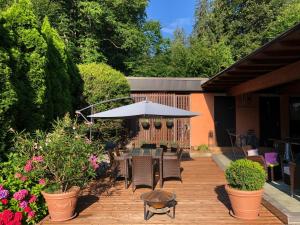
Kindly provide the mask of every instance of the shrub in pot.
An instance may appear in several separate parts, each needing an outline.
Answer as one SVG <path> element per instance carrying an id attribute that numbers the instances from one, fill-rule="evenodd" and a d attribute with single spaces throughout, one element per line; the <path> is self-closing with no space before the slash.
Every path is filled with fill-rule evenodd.
<path id="1" fill-rule="evenodd" d="M 80 189 L 92 179 L 96 176 L 95 170 L 98 168 L 98 157 L 95 155 L 100 155 L 95 146 L 86 138 L 85 133 L 82 133 L 80 127 L 67 116 L 66 116 L 61 120 L 56 121 L 53 125 L 53 130 L 47 134 L 40 133 L 38 139 L 41 140 L 37 143 L 39 151 L 39 155 L 43 156 L 44 164 L 44 170 L 45 176 L 48 182 L 42 194 L 46 201 L 51 220 L 54 221 L 63 221 L 71 219 L 75 216 L 75 209 Z"/>
<path id="2" fill-rule="evenodd" d="M 141 122 L 141 126 L 142 124 L 143 129 L 148 130 L 150 127 L 150 123 L 148 119 L 143 120 Z"/>
<path id="3" fill-rule="evenodd" d="M 263 187 L 265 183 L 266 177 L 266 173 L 263 167 L 259 163 L 245 159 L 241 159 L 231 163 L 229 167 L 227 168 L 225 173 L 226 179 L 228 183 L 225 187 L 229 197 L 231 204 L 233 212 L 233 216 L 238 218 L 245 219 L 249 220 L 257 218 L 259 214 L 260 206 L 263 193 Z"/>

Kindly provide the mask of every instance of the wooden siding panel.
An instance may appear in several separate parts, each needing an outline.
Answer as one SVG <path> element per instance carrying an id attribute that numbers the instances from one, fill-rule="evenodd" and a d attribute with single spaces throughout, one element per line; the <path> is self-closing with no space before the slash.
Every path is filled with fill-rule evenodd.
<path id="1" fill-rule="evenodd" d="M 148 130 L 144 130 L 139 122 L 139 128 L 137 128 L 137 135 L 134 137 L 133 142 L 135 146 L 139 146 L 144 143 L 152 143 L 158 145 L 162 143 L 170 144 L 174 142 L 179 143 L 180 147 L 189 148 L 190 146 L 190 136 L 189 129 L 185 129 L 190 127 L 190 119 L 180 119 L 174 119 L 174 126 L 171 130 L 166 127 L 166 119 L 161 119 L 162 123 L 162 128 L 157 130 L 154 126 L 154 119 L 150 119 L 150 127 Z M 184 94 L 179 95 L 174 93 L 154 92 L 145 93 L 143 92 L 136 92 L 131 94 L 135 102 L 144 101 L 147 96 L 147 100 L 158 103 L 187 110 L 190 110 L 190 95 Z"/>

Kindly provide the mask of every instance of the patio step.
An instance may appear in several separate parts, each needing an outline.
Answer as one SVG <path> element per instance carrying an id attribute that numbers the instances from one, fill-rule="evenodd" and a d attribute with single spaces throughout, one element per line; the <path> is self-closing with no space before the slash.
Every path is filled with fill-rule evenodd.
<path id="1" fill-rule="evenodd" d="M 300 224 L 300 202 L 294 198 L 291 197 L 287 194 L 281 191 L 270 184 L 266 183 L 264 187 L 263 205 L 268 209 L 275 215 L 285 224 Z M 231 157 L 223 154 L 215 154 L 211 157 L 221 169 L 224 170 L 227 168 L 231 161 Z"/>

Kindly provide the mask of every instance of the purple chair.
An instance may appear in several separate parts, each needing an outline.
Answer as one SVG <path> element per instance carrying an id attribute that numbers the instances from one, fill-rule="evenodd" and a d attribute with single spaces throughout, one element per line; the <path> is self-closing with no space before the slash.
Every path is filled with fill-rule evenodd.
<path id="1" fill-rule="evenodd" d="M 271 177 L 271 181 L 275 180 L 274 179 L 274 167 L 279 165 L 279 163 L 277 159 L 278 157 L 278 153 L 276 152 L 268 152 L 264 154 L 266 165 L 269 169 L 270 168 Z"/>

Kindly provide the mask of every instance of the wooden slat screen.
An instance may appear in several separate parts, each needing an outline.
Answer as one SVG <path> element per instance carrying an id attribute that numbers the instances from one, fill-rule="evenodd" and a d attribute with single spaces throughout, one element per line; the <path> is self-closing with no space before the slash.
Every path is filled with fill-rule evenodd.
<path id="1" fill-rule="evenodd" d="M 138 125 L 136 135 L 133 140 L 136 146 L 140 146 L 144 143 L 149 143 L 158 145 L 161 144 L 167 144 L 178 143 L 181 147 L 186 148 L 190 148 L 190 133 L 189 129 L 190 125 L 190 119 L 186 118 L 182 119 L 174 119 L 174 126 L 171 130 L 166 127 L 166 119 L 161 119 L 162 125 L 161 129 L 156 129 L 153 124 L 155 119 L 150 119 L 150 127 L 148 130 L 144 130 L 139 121 Z M 190 96 L 187 94 L 183 94 L 179 95 L 174 93 L 154 92 L 149 93 L 141 92 L 136 92 L 131 94 L 135 102 L 143 101 L 147 96 L 147 100 L 158 103 L 179 108 L 187 110 L 190 110 Z"/>

